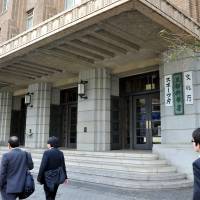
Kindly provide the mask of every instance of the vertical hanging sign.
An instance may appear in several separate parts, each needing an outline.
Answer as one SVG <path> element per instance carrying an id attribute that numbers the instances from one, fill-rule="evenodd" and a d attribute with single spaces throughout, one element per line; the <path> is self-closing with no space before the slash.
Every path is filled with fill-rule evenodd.
<path id="1" fill-rule="evenodd" d="M 165 85 L 165 106 L 173 106 L 173 102 L 172 87 L 172 75 L 167 75 L 166 74 L 164 83 Z"/>
<path id="2" fill-rule="evenodd" d="M 173 88 L 174 110 L 174 114 L 177 115 L 183 115 L 184 113 L 184 109 L 183 92 L 183 86 L 182 73 L 177 73 L 173 74 Z"/>
<path id="3" fill-rule="evenodd" d="M 187 71 L 189 72 L 184 72 L 184 88 L 185 100 L 185 104 L 193 104 L 193 92 L 192 77 L 192 71 Z"/>

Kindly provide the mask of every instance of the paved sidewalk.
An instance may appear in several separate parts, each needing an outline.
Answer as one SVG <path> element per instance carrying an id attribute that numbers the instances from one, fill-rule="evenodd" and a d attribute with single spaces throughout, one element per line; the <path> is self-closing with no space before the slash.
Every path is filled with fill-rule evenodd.
<path id="1" fill-rule="evenodd" d="M 191 200 L 192 198 L 192 188 L 188 188 L 179 190 L 147 191 L 143 191 L 121 190 L 123 189 L 109 187 L 90 184 L 84 183 L 75 182 L 70 182 L 68 185 L 64 185 L 60 186 L 58 192 L 56 200 Z M 27 199 L 34 200 L 45 200 L 45 198 L 42 186 L 38 184 L 36 184 L 36 190 L 34 194 L 29 198 Z"/>

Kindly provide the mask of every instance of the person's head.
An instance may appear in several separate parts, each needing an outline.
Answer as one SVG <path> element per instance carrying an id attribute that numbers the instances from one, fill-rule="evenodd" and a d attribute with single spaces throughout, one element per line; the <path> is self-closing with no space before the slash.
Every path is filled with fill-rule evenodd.
<path id="1" fill-rule="evenodd" d="M 193 147 L 195 151 L 200 152 L 200 128 L 197 128 L 197 129 L 193 131 L 192 135 L 193 141 L 192 139 L 193 145 Z"/>
<path id="2" fill-rule="evenodd" d="M 49 138 L 47 142 L 47 147 L 49 148 L 53 148 L 51 147 L 55 148 L 58 148 L 59 146 L 59 141 L 57 137 L 53 136 Z"/>
<path id="3" fill-rule="evenodd" d="M 19 140 L 17 136 L 11 136 L 8 141 L 8 147 L 11 148 L 19 147 Z"/>

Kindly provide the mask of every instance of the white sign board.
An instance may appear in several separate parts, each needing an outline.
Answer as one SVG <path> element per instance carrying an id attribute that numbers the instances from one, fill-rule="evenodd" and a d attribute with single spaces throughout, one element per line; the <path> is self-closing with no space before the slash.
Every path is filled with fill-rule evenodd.
<path id="1" fill-rule="evenodd" d="M 184 90 L 185 100 L 185 104 L 193 104 L 193 86 L 192 82 L 193 84 L 192 77 L 192 71 L 187 71 L 189 72 L 184 72 Z"/>
<path id="2" fill-rule="evenodd" d="M 165 81 L 164 79 L 165 89 L 165 106 L 173 106 L 173 99 L 172 84 L 172 75 L 167 75 L 164 77 Z"/>

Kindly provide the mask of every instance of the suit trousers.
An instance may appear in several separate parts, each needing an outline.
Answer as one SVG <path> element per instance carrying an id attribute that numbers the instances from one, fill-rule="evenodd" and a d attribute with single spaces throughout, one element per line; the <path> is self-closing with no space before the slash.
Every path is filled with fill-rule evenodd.
<path id="1" fill-rule="evenodd" d="M 58 189 L 58 185 L 57 187 L 56 185 L 53 192 L 50 192 L 48 187 L 44 184 L 44 190 L 45 192 L 46 200 L 55 200 L 56 194 Z"/>
<path id="2" fill-rule="evenodd" d="M 7 194 L 5 189 L 3 189 L 2 191 L 1 189 L 1 194 L 2 200 L 16 200 L 16 199 L 18 196 L 18 194 L 8 193 Z"/>

